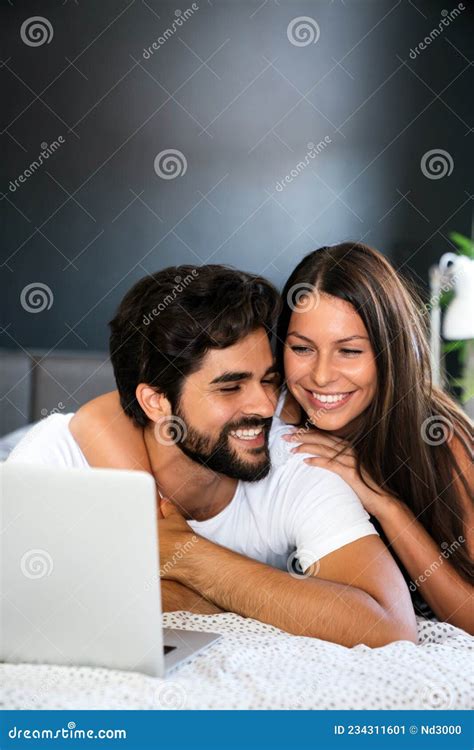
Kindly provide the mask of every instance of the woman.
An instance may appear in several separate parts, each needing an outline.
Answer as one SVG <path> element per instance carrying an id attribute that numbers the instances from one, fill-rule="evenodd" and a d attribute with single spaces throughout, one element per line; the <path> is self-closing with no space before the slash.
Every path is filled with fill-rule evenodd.
<path id="1" fill-rule="evenodd" d="M 355 489 L 408 578 L 416 605 L 427 604 L 436 616 L 473 633 L 473 530 L 472 481 L 470 455 L 470 422 L 449 397 L 432 386 L 421 305 L 382 254 L 364 245 L 345 243 L 312 252 L 301 261 L 286 283 L 283 293 L 283 309 L 277 329 L 277 358 L 284 372 L 287 388 L 282 391 L 277 412 L 285 422 L 298 427 L 287 439 L 295 441 L 295 450 L 311 454 L 307 462 L 337 472 Z M 108 394 L 81 408 L 71 423 L 71 430 L 92 465 L 150 469 L 141 433 L 122 412 L 116 394 Z M 90 450 L 91 436 L 107 432 L 107 441 L 95 441 L 93 456 Z M 98 442 L 106 453 L 98 454 Z"/>

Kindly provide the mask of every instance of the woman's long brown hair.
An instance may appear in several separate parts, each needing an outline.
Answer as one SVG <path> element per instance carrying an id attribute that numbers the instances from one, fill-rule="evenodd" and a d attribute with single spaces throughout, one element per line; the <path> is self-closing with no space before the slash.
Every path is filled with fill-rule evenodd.
<path id="1" fill-rule="evenodd" d="M 289 278 L 282 293 L 283 305 L 277 328 L 277 358 L 283 373 L 284 344 L 294 306 L 291 298 L 293 290 L 300 291 L 311 287 L 350 303 L 361 317 L 367 330 L 376 359 L 377 373 L 377 390 L 373 401 L 353 427 L 353 432 L 348 437 L 357 455 L 359 470 L 365 469 L 374 481 L 409 506 L 442 551 L 454 547 L 449 559 L 458 572 L 468 581 L 473 580 L 473 565 L 465 544 L 452 545 L 465 535 L 463 520 L 465 514 L 459 492 L 459 482 L 469 494 L 468 483 L 462 473 L 452 449 L 456 437 L 469 456 L 472 431 L 469 419 L 450 397 L 439 389 L 432 386 L 429 351 L 426 333 L 426 309 L 415 291 L 400 276 L 381 253 L 361 243 L 344 243 L 333 246 L 324 247 L 309 254 L 299 263 Z"/>

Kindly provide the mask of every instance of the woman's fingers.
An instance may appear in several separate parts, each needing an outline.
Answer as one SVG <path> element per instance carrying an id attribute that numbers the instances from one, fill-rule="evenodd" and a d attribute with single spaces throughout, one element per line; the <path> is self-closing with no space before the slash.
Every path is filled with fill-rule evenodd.
<path id="1" fill-rule="evenodd" d="M 321 431 L 313 430 L 306 430 L 300 429 L 287 433 L 282 436 L 285 441 L 292 443 L 319 444 L 329 445 L 328 446 L 341 448 L 345 444 L 345 440 L 327 434 Z"/>
<path id="2" fill-rule="evenodd" d="M 310 457 L 304 459 L 305 463 L 311 466 L 327 469 L 336 473 L 343 478 L 346 471 L 350 468 L 342 464 L 338 461 L 326 457 L 318 456 Z"/>
<path id="3" fill-rule="evenodd" d="M 337 450 L 329 445 L 310 443 L 306 443 L 304 442 L 290 449 L 292 453 L 308 453 L 312 455 L 325 457 L 330 458 L 334 458 L 337 454 Z"/>
<path id="4" fill-rule="evenodd" d="M 304 453 L 325 458 L 332 461 L 337 461 L 343 465 L 351 468 L 355 466 L 355 459 L 350 453 L 340 453 L 340 448 L 336 448 L 328 445 L 321 444 L 311 444 L 303 443 L 290 450 L 294 453 Z"/>

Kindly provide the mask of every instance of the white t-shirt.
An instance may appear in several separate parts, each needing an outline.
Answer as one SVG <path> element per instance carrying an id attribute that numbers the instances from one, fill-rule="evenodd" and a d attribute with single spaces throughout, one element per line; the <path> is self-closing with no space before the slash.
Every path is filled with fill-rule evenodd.
<path id="1" fill-rule="evenodd" d="M 233 499 L 219 514 L 205 521 L 188 521 L 195 532 L 213 542 L 269 565 L 285 570 L 290 557 L 296 556 L 305 569 L 326 555 L 347 544 L 365 536 L 377 533 L 356 494 L 337 474 L 321 468 L 307 465 L 303 461 L 304 454 L 292 454 L 290 445 L 280 438 L 288 430 L 288 426 L 275 417 L 270 436 L 270 451 L 272 467 L 267 477 L 257 482 L 239 482 Z M 90 466 L 68 428 L 73 414 L 55 414 L 46 418 L 33 427 L 9 455 L 8 461 L 45 464 L 50 466 L 86 468 Z"/>

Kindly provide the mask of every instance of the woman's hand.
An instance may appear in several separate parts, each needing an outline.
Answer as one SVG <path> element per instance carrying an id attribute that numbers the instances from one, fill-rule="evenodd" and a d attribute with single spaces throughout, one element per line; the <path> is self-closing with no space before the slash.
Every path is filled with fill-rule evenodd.
<path id="1" fill-rule="evenodd" d="M 158 503 L 158 525 L 160 560 L 160 577 L 175 580 L 185 585 L 187 584 L 184 568 L 185 559 L 194 551 L 200 538 L 194 532 L 176 506 L 169 499 L 161 498 Z"/>
<path id="2" fill-rule="evenodd" d="M 356 493 L 369 514 L 380 519 L 397 500 L 386 492 L 371 479 L 365 471 L 363 476 L 369 487 L 364 482 L 358 472 L 355 454 L 350 445 L 342 439 L 317 430 L 304 430 L 299 429 L 282 436 L 286 441 L 298 443 L 291 452 L 311 454 L 312 456 L 304 459 L 309 465 L 318 466 L 337 473 Z"/>

